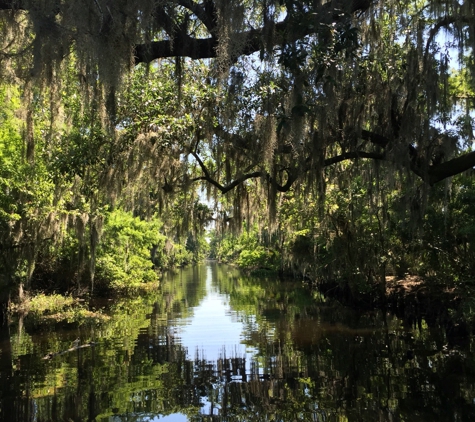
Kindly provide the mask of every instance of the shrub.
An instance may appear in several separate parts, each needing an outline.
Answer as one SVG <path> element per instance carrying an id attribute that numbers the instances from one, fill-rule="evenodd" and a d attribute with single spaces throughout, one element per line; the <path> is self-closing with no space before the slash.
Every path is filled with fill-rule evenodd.
<path id="1" fill-rule="evenodd" d="M 151 258 L 151 249 L 163 250 L 165 242 L 165 237 L 159 233 L 160 224 L 158 220 L 145 221 L 133 216 L 129 213 L 117 209 L 109 215 L 104 229 L 104 233 L 98 251 L 96 265 L 96 284 L 104 288 L 118 290 L 136 290 L 142 283 L 158 281 L 158 276 Z"/>

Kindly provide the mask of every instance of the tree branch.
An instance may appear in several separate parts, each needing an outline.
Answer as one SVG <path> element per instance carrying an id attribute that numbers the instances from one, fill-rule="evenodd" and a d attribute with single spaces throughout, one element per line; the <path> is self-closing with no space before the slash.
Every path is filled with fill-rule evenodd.
<path id="1" fill-rule="evenodd" d="M 233 189 L 248 179 L 265 177 L 272 183 L 273 183 L 277 190 L 281 192 L 287 192 L 298 177 L 294 174 L 287 170 L 288 177 L 286 182 L 284 185 L 280 185 L 276 180 L 272 179 L 266 171 L 257 171 L 243 174 L 225 186 L 222 185 L 212 177 L 207 168 L 199 156 L 194 150 L 191 153 L 198 163 L 204 174 L 204 176 L 200 176 L 192 179 L 191 182 L 202 180 L 207 182 L 214 186 L 223 194 L 225 194 Z"/>
<path id="2" fill-rule="evenodd" d="M 193 59 L 216 58 L 217 54 L 218 39 L 212 37 L 204 39 L 192 37 L 181 31 L 169 36 L 169 40 L 156 41 L 146 44 L 139 44 L 135 46 L 135 64 L 143 62 L 147 63 L 156 59 L 179 56 L 189 57 Z M 373 0 L 354 0 L 350 2 L 341 0 L 334 0 L 326 3 L 318 8 L 317 12 L 320 22 L 335 22 L 342 19 L 341 13 L 334 13 L 339 9 L 345 10 L 351 14 L 361 11 L 366 11 L 370 6 Z M 285 20 L 274 24 L 274 45 L 280 45 L 286 42 L 292 42 L 311 34 L 315 33 L 318 27 L 314 22 L 310 25 L 302 25 L 287 18 Z M 235 56 L 248 55 L 261 50 L 264 36 L 269 28 L 262 27 L 257 29 L 253 29 L 236 34 L 243 40 L 241 50 L 235 52 Z M 211 32 L 215 30 L 215 22 L 211 23 L 210 18 L 200 6 L 190 0 L 178 0 L 178 3 L 192 11 Z M 195 13 L 199 13 L 205 19 L 204 21 Z"/>
<path id="3" fill-rule="evenodd" d="M 214 38 L 200 39 L 192 38 L 185 34 L 178 34 L 171 40 L 166 40 L 154 42 L 147 44 L 140 44 L 135 47 L 135 64 L 144 63 L 148 63 L 158 58 L 177 57 L 188 57 L 192 59 L 211 58 L 216 57 L 216 48 L 218 44 Z"/>
<path id="4" fill-rule="evenodd" d="M 465 16 L 445 16 L 433 26 L 429 32 L 429 35 L 426 44 L 424 54 L 424 63 L 427 63 L 427 59 L 429 51 L 430 46 L 435 37 L 441 28 L 445 27 L 457 22 L 461 22 L 467 24 L 471 22 L 473 23 L 474 19 L 473 18 L 469 18 Z"/>
<path id="5" fill-rule="evenodd" d="M 419 162 L 420 158 L 417 149 L 412 145 L 408 145 L 407 149 L 409 161 L 405 163 L 413 172 L 425 182 L 432 185 L 451 176 L 455 175 L 475 167 L 475 152 L 468 153 L 443 163 L 426 167 Z M 245 173 L 226 185 L 222 185 L 212 177 L 209 171 L 197 153 L 195 148 L 191 153 L 197 161 L 205 175 L 192 179 L 192 181 L 203 180 L 215 186 L 220 192 L 224 194 L 230 191 L 245 181 L 252 178 L 266 178 L 271 183 L 273 183 L 277 191 L 282 192 L 287 192 L 292 186 L 295 181 L 303 174 L 310 170 L 310 166 L 305 166 L 301 169 L 296 168 L 292 171 L 288 169 L 283 170 L 287 172 L 287 180 L 284 185 L 277 183 L 267 172 L 263 170 Z M 394 161 L 384 152 L 350 151 L 324 160 L 323 166 L 327 167 L 347 160 L 351 160 L 360 158 L 389 161 Z M 389 144 L 390 140 L 384 136 L 362 129 L 361 138 L 383 148 Z M 233 135 L 237 139 L 233 140 L 239 145 L 245 143 L 244 139 L 238 135 Z M 255 165 L 250 165 L 245 171 L 249 171 Z M 221 127 L 220 131 L 222 137 L 225 132 Z"/>
<path id="6" fill-rule="evenodd" d="M 177 0 L 177 4 L 191 11 L 204 25 L 212 36 L 214 35 L 217 23 L 214 6 L 210 0 L 206 3 L 198 4 L 191 0 Z"/>
<path id="7" fill-rule="evenodd" d="M 383 147 L 383 148 L 387 146 L 390 140 L 384 136 L 366 130 L 362 130 L 361 133 L 361 138 L 365 140 L 367 140 L 376 145 Z"/>
<path id="8" fill-rule="evenodd" d="M 171 26 L 170 16 L 164 8 L 159 5 L 155 11 L 155 18 L 159 27 L 168 33 L 169 39 L 134 45 L 135 64 L 143 62 L 147 63 L 159 58 L 182 57 L 189 57 L 193 59 L 216 58 L 219 39 L 216 38 L 217 26 L 216 7 L 213 0 L 204 0 L 201 4 L 191 0 L 175 0 L 174 4 L 182 7 L 190 11 L 200 20 L 210 33 L 210 38 L 198 38 L 190 36 L 184 27 Z M 274 45 L 281 45 L 285 42 L 293 42 L 317 31 L 318 23 L 329 23 L 338 21 L 344 18 L 343 11 L 349 14 L 366 11 L 374 0 L 331 0 L 307 13 L 312 17 L 311 23 L 305 24 L 299 19 L 291 19 L 288 14 L 284 21 L 272 24 L 274 33 Z M 242 55 L 248 55 L 261 50 L 265 36 L 268 32 L 269 28 L 265 25 L 257 29 L 253 29 L 230 35 L 240 37 L 243 41 L 241 50 L 235 52 L 235 57 Z M 0 10 L 27 10 L 35 5 L 35 2 L 26 2 L 22 0 L 0 0 Z M 61 13 L 59 1 L 57 13 Z"/>
<path id="9" fill-rule="evenodd" d="M 428 179 L 429 184 L 433 185 L 447 178 L 458 174 L 471 169 L 475 167 L 475 151 L 473 151 L 450 160 L 434 166 L 430 166 L 428 173 L 429 178 Z"/>
<path id="10" fill-rule="evenodd" d="M 222 194 L 225 194 L 233 189 L 240 184 L 249 179 L 254 178 L 260 177 L 264 175 L 264 173 L 259 171 L 254 172 L 243 175 L 238 178 L 234 180 L 229 184 L 225 186 L 221 185 L 219 182 L 212 178 L 207 168 L 199 156 L 196 152 L 192 151 L 191 153 L 195 159 L 196 159 L 204 174 L 204 176 L 196 177 L 191 180 L 194 181 L 202 180 L 206 181 L 217 188 Z"/>
<path id="11" fill-rule="evenodd" d="M 433 185 L 447 178 L 471 169 L 475 167 L 475 151 L 456 158 L 435 166 L 430 166 L 428 172 L 424 172 L 412 162 L 410 166 L 411 170 L 423 180 L 431 185 Z M 213 178 L 202 161 L 196 153 L 192 153 L 202 169 L 204 176 L 197 177 L 191 180 L 196 181 L 203 180 L 213 185 L 224 195 L 248 179 L 267 177 L 269 181 L 275 185 L 278 192 L 287 192 L 302 173 L 304 173 L 310 169 L 303 169 L 300 174 L 287 171 L 288 177 L 285 184 L 281 185 L 271 178 L 267 172 L 263 171 L 257 171 L 245 174 L 237 178 L 227 185 L 222 185 Z M 344 161 L 360 158 L 379 160 L 387 160 L 386 154 L 381 153 L 358 151 L 352 151 L 329 158 L 324 161 L 324 168 Z"/>

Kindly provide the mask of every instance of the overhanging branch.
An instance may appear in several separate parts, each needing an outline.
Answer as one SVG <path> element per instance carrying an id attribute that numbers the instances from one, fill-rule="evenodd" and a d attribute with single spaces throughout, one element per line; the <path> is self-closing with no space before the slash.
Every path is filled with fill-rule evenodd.
<path id="1" fill-rule="evenodd" d="M 265 173 L 258 171 L 242 175 L 234 180 L 229 184 L 224 186 L 222 185 L 212 177 L 208 169 L 199 156 L 194 150 L 191 153 L 198 163 L 200 167 L 204 174 L 204 176 L 197 177 L 191 180 L 196 181 L 202 180 L 206 181 L 217 188 L 222 194 L 225 194 L 233 189 L 248 179 L 262 177 Z"/>
<path id="2" fill-rule="evenodd" d="M 206 166 L 196 152 L 192 151 L 191 153 L 198 163 L 204 175 L 191 179 L 191 181 L 205 181 L 216 187 L 222 194 L 225 194 L 244 182 L 250 179 L 261 178 L 265 178 L 274 185 L 277 191 L 282 192 L 287 192 L 291 187 L 297 178 L 296 174 L 287 170 L 287 182 L 283 185 L 280 184 L 265 171 L 261 170 L 246 173 L 238 177 L 228 184 L 227 185 L 223 185 L 213 178 Z"/>
<path id="3" fill-rule="evenodd" d="M 428 182 L 433 185 L 449 177 L 459 174 L 463 172 L 475 168 L 475 151 L 460 156 L 448 161 L 442 163 L 435 166 L 431 166 L 428 171 L 429 177 Z"/>
<path id="4" fill-rule="evenodd" d="M 135 64 L 145 62 L 147 63 L 159 58 L 188 57 L 195 59 L 216 58 L 219 41 L 217 37 L 217 14 L 215 2 L 211 0 L 205 0 L 200 3 L 190 0 L 176 0 L 169 5 L 176 5 L 188 10 L 205 26 L 210 35 L 208 38 L 200 38 L 189 35 L 185 26 L 173 25 L 169 15 L 162 4 L 158 2 L 155 11 L 155 22 L 159 29 L 166 31 L 169 39 L 138 44 L 134 45 L 134 52 Z M 286 42 L 292 42 L 315 33 L 320 23 L 328 24 L 346 18 L 342 11 L 347 15 L 368 10 L 373 0 L 332 0 L 309 11 L 308 15 L 313 17 L 304 25 L 300 19 L 290 19 L 290 14 L 281 22 L 271 24 L 274 35 L 273 45 L 278 46 Z M 258 29 L 254 28 L 231 35 L 231 37 L 240 37 L 242 49 L 234 53 L 235 57 L 242 55 L 248 55 L 261 50 L 265 38 L 269 31 L 270 26 L 264 25 Z M 0 0 L 0 10 L 27 10 L 37 7 L 35 2 L 27 2 L 23 0 Z M 54 14 L 61 14 L 62 3 L 58 2 Z"/>
<path id="5" fill-rule="evenodd" d="M 425 63 L 427 63 L 427 58 L 429 53 L 429 49 L 431 44 L 438 33 L 441 29 L 448 26 L 458 22 L 466 24 L 473 23 L 474 21 L 473 17 L 469 18 L 466 16 L 446 16 L 440 20 L 433 26 L 429 32 L 428 38 L 426 44 L 424 54 Z"/>
<path id="6" fill-rule="evenodd" d="M 148 63 L 156 59 L 180 56 L 195 59 L 213 58 L 217 57 L 217 48 L 219 41 L 213 36 L 204 39 L 192 37 L 183 31 L 170 35 L 170 39 L 135 45 L 135 65 L 144 62 Z M 351 1 L 336 0 L 325 3 L 315 11 L 315 20 L 327 23 L 335 22 L 342 19 L 342 14 L 334 11 L 343 10 L 351 14 L 366 11 L 370 6 L 373 0 L 355 0 Z M 273 24 L 275 46 L 281 45 L 285 42 L 292 42 L 315 33 L 318 27 L 314 22 L 305 26 L 299 25 L 287 18 L 283 21 Z M 243 46 L 241 50 L 235 52 L 235 56 L 248 55 L 261 50 L 264 36 L 268 31 L 266 26 L 241 32 L 234 35 L 240 38 Z M 215 30 L 215 23 L 205 9 L 190 0 L 178 0 L 179 4 L 187 8 L 199 18 L 212 34 Z M 208 1 L 205 3 L 214 3 Z"/>
<path id="7" fill-rule="evenodd" d="M 177 4 L 178 4 L 192 12 L 204 25 L 210 34 L 213 36 L 217 25 L 217 19 L 215 10 L 213 2 L 208 0 L 200 4 L 196 3 L 192 0 L 177 0 Z"/>
<path id="8" fill-rule="evenodd" d="M 451 176 L 458 174 L 475 167 L 475 152 L 468 153 L 461 156 L 440 164 L 427 166 L 419 162 L 420 159 L 418 150 L 412 145 L 408 145 L 407 150 L 407 154 L 408 158 L 406 163 L 407 167 L 425 182 L 432 185 Z M 254 178 L 264 178 L 274 185 L 277 191 L 282 192 L 287 192 L 298 179 L 304 174 L 311 170 L 311 166 L 305 166 L 300 168 L 296 167 L 292 169 L 283 169 L 287 174 L 286 182 L 282 185 L 272 178 L 266 170 L 248 171 L 256 165 L 251 165 L 247 168 L 245 173 L 241 175 L 227 185 L 223 185 L 213 178 L 209 171 L 197 153 L 195 148 L 192 154 L 198 163 L 204 175 L 192 179 L 192 181 L 205 181 L 216 187 L 221 193 L 225 194 L 247 180 Z M 384 152 L 371 152 L 358 150 L 356 151 L 349 151 L 333 157 L 328 158 L 323 161 L 323 166 L 328 167 L 347 160 L 364 159 L 380 160 L 394 162 L 394 157 Z M 390 143 L 389 139 L 381 135 L 365 130 L 361 131 L 361 137 L 375 145 L 384 148 Z M 311 156 L 306 160 L 311 163 Z"/>

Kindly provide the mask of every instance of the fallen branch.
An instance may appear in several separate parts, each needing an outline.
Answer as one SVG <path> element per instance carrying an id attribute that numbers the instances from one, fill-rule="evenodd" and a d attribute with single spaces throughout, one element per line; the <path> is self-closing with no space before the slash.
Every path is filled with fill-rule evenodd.
<path id="1" fill-rule="evenodd" d="M 57 356 L 72 352 L 81 349 L 86 348 L 93 347 L 98 343 L 93 342 L 92 342 L 85 344 L 76 346 L 69 348 L 69 349 L 54 353 L 51 352 L 46 355 L 41 359 L 45 360 L 49 360 Z"/>

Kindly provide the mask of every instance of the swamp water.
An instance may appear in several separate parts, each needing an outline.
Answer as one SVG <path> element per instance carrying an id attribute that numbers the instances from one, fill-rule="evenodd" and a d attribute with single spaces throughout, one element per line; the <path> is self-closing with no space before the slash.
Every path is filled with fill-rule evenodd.
<path id="1" fill-rule="evenodd" d="M 102 319 L 81 324 L 48 323 L 34 325 L 26 321 L 12 324 L 9 331 L 0 338 L 0 421 L 157 421 L 164 422 L 211 421 L 475 421 L 475 359 L 473 338 L 458 346 L 447 343 L 443 330 L 406 327 L 395 317 L 378 311 L 358 313 L 321 298 L 299 283 L 247 277 L 227 266 L 211 263 L 186 269 L 165 277 L 157 293 L 141 298 L 112 301 L 102 311 Z M 83 347 L 71 349 L 71 344 L 77 337 Z"/>

